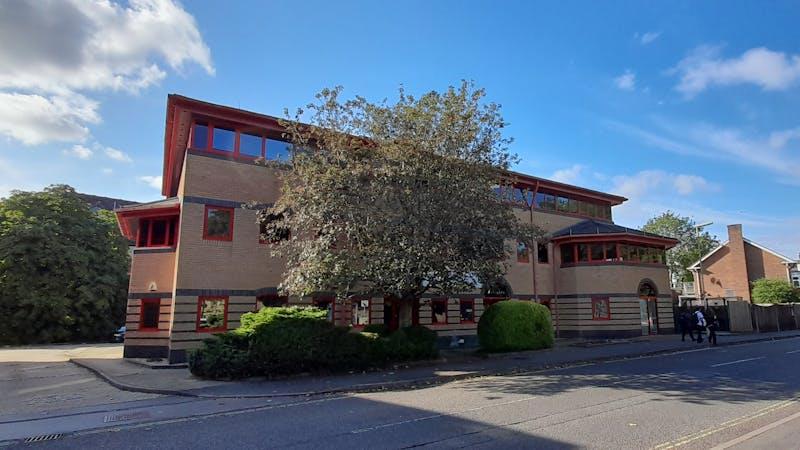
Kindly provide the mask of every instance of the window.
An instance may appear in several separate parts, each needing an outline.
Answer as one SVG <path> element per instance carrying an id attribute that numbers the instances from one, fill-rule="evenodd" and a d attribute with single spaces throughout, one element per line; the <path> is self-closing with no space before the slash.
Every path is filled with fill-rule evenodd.
<path id="1" fill-rule="evenodd" d="M 283 141 L 268 138 L 266 141 L 266 159 L 271 160 L 276 160 L 285 162 L 289 162 L 291 157 L 291 144 Z"/>
<path id="2" fill-rule="evenodd" d="M 198 124 L 200 123 L 194 125 L 193 133 L 192 138 L 192 147 L 198 149 L 208 149 L 208 126 L 204 124 Z"/>
<path id="3" fill-rule="evenodd" d="M 608 243 L 606 244 L 605 245 L 605 260 L 608 261 L 616 261 L 618 260 L 617 249 L 617 245 L 614 243 Z"/>
<path id="4" fill-rule="evenodd" d="M 178 217 L 162 217 L 158 218 L 140 219 L 136 243 L 137 247 L 150 247 L 171 246 L 175 245 L 178 228 Z"/>
<path id="5" fill-rule="evenodd" d="M 800 288 L 800 276 L 795 275 L 795 276 L 792 277 L 793 285 L 794 287 L 799 288 Z"/>
<path id="6" fill-rule="evenodd" d="M 233 222 L 234 212 L 233 208 L 219 207 L 206 205 L 205 214 L 204 231 L 203 238 L 208 240 L 232 241 Z"/>
<path id="7" fill-rule="evenodd" d="M 576 214 L 578 213 L 578 201 L 574 199 L 569 199 L 568 208 L 568 212 Z"/>
<path id="8" fill-rule="evenodd" d="M 370 303 L 371 303 L 369 299 L 354 299 L 352 302 L 352 325 L 356 327 L 364 326 L 370 324 Z"/>
<path id="9" fill-rule="evenodd" d="M 228 303 L 228 297 L 212 297 L 199 297 L 198 302 L 197 324 L 196 328 L 198 332 L 209 332 L 226 331 L 227 327 Z"/>
<path id="10" fill-rule="evenodd" d="M 474 323 L 474 300 L 470 299 L 460 299 L 460 323 Z"/>
<path id="11" fill-rule="evenodd" d="M 545 194 L 544 196 L 542 208 L 548 210 L 555 210 L 556 208 L 556 197 L 550 194 Z"/>
<path id="12" fill-rule="evenodd" d="M 570 264 L 575 262 L 574 245 L 572 244 L 565 244 L 561 246 L 561 260 L 562 264 Z"/>
<path id="13" fill-rule="evenodd" d="M 592 305 L 592 320 L 610 320 L 611 317 L 609 297 L 594 297 L 591 299 Z"/>
<path id="14" fill-rule="evenodd" d="M 588 244 L 577 244 L 577 250 L 578 262 L 584 262 L 589 261 L 589 248 Z"/>
<path id="15" fill-rule="evenodd" d="M 569 199 L 565 197 L 559 197 L 561 196 L 557 197 L 557 210 L 563 212 L 568 212 L 569 208 Z"/>
<path id="16" fill-rule="evenodd" d="M 240 133 L 239 152 L 242 155 L 250 156 L 254 157 L 258 157 L 262 156 L 262 138 L 261 136 L 245 133 Z"/>
<path id="17" fill-rule="evenodd" d="M 333 319 L 333 312 L 334 298 L 329 296 L 321 296 L 312 298 L 312 304 L 313 306 L 327 311 L 327 320 L 332 321 Z"/>
<path id="18" fill-rule="evenodd" d="M 140 313 L 139 331 L 154 331 L 158 330 L 160 310 L 160 298 L 147 298 L 141 300 Z"/>
<path id="19" fill-rule="evenodd" d="M 235 131 L 230 129 L 215 127 L 213 129 L 213 148 L 216 150 L 226 151 L 229 152 L 233 152 L 235 147 Z"/>
<path id="20" fill-rule="evenodd" d="M 590 248 L 591 260 L 596 261 L 600 261 L 604 260 L 604 244 L 591 244 Z"/>
<path id="21" fill-rule="evenodd" d="M 534 206 L 537 208 L 544 208 L 545 198 L 545 194 L 540 192 L 537 192 L 534 199 Z"/>
<path id="22" fill-rule="evenodd" d="M 524 263 L 529 263 L 529 250 L 526 244 L 522 242 L 518 242 L 516 251 L 517 255 L 517 262 Z"/>
<path id="23" fill-rule="evenodd" d="M 448 300 L 445 298 L 440 298 L 431 300 L 431 305 L 432 323 L 436 325 L 442 325 L 447 323 L 447 304 Z"/>
<path id="24" fill-rule="evenodd" d="M 539 263 L 545 263 L 545 264 L 549 262 L 548 247 L 548 245 L 543 243 L 539 243 L 537 246 L 537 259 Z"/>
<path id="25" fill-rule="evenodd" d="M 257 300 L 266 307 L 280 307 L 288 305 L 288 296 L 281 296 L 274 294 L 270 294 L 268 295 L 264 295 L 257 297 Z"/>

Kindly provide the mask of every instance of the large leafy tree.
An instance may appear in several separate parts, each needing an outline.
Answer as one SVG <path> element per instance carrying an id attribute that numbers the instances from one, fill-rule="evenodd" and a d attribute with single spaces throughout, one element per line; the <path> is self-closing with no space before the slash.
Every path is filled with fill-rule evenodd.
<path id="1" fill-rule="evenodd" d="M 418 98 L 400 91 L 396 102 L 372 103 L 361 97 L 344 101 L 340 99 L 341 88 L 322 90 L 314 102 L 283 123 L 295 149 L 293 163 L 286 175 L 279 201 L 259 216 L 266 227 L 266 238 L 275 242 L 273 252 L 286 258 L 287 267 L 282 288 L 290 294 L 301 295 L 322 291 L 335 292 L 340 299 L 350 295 L 389 295 L 401 299 L 413 299 L 426 292 L 448 293 L 478 289 L 484 281 L 502 277 L 511 242 L 522 241 L 531 245 L 542 233 L 517 221 L 510 206 L 494 195 L 492 187 L 498 184 L 515 158 L 506 148 L 511 141 L 502 135 L 504 124 L 498 104 L 484 102 L 484 91 L 465 82 L 442 93 L 430 92 Z"/>
<path id="2" fill-rule="evenodd" d="M 667 252 L 667 264 L 673 281 L 689 281 L 693 280 L 691 272 L 686 269 L 716 247 L 719 243 L 716 238 L 707 232 L 698 232 L 695 221 L 689 217 L 683 216 L 671 211 L 667 211 L 648 220 L 641 230 L 677 239 L 679 243 Z"/>
<path id="3" fill-rule="evenodd" d="M 784 280 L 774 279 L 767 279 L 764 278 L 753 281 L 751 295 L 754 303 L 783 303 L 796 302 L 800 299 L 797 291 L 792 287 L 790 283 Z"/>
<path id="4" fill-rule="evenodd" d="M 124 321 L 129 262 L 127 241 L 120 235 L 113 213 L 106 211 L 93 212 L 87 203 L 78 197 L 71 187 L 63 185 L 53 185 L 40 192 L 27 192 L 15 191 L 7 198 L 0 200 L 0 315 L 2 322 L 0 329 L 0 343 L 17 344 L 94 340 L 108 337 L 113 329 Z"/>

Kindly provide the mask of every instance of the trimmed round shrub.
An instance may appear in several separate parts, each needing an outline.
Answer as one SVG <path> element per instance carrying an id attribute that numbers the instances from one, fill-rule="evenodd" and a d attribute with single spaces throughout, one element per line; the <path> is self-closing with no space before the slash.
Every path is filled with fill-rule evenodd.
<path id="1" fill-rule="evenodd" d="M 235 379 L 242 378 L 252 375 L 252 369 L 248 350 L 249 344 L 247 336 L 231 333 L 223 333 L 204 340 L 203 347 L 189 352 L 188 363 L 191 373 L 197 376 L 215 379 Z"/>
<path id="2" fill-rule="evenodd" d="M 531 350 L 553 347 L 554 337 L 551 321 L 550 312 L 545 306 L 530 302 L 522 301 L 503 301 L 494 304 L 487 309 L 480 318 L 478 325 L 478 336 L 481 348 L 486 351 L 493 352 Z"/>

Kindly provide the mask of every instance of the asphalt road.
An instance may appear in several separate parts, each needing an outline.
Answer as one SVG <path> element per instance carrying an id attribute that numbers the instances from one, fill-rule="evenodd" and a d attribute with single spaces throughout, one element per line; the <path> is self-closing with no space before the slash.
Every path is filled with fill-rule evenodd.
<path id="1" fill-rule="evenodd" d="M 800 441 L 800 376 L 800 338 L 710 349 L 703 347 L 688 353 L 590 365 L 525 375 L 481 378 L 410 391 L 285 400 L 277 404 L 253 403 L 200 417 L 184 418 L 74 434 L 51 441 L 26 445 L 45 448 L 224 448 L 399 448 L 424 446 L 439 448 L 470 447 L 499 448 L 713 448 L 798 448 Z M 195 409 L 195 403 L 187 402 L 182 408 Z"/>

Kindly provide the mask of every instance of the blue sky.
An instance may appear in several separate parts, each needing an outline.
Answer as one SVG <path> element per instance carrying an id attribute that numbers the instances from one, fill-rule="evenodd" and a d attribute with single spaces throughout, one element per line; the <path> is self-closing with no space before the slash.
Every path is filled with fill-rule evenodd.
<path id="1" fill-rule="evenodd" d="M 794 258 L 800 250 L 800 31 L 800 5 L 793 2 L 657 2 L 343 2 L 239 1 L 227 6 L 215 1 L 134 0 L 125 2 L 11 1 L 0 5 L 0 197 L 15 189 L 37 189 L 52 183 L 69 183 L 84 192 L 143 201 L 159 198 L 166 96 L 175 93 L 274 115 L 307 103 L 324 86 L 344 85 L 346 93 L 378 100 L 393 96 L 400 83 L 413 93 L 442 89 L 467 78 L 486 88 L 489 100 L 502 104 L 514 150 L 521 158 L 520 171 L 619 194 L 631 200 L 614 211 L 616 222 L 635 227 L 667 208 L 714 224 L 710 229 L 725 240 L 724 224 L 742 223 L 747 237 Z"/>

